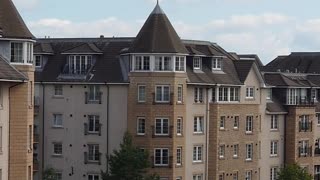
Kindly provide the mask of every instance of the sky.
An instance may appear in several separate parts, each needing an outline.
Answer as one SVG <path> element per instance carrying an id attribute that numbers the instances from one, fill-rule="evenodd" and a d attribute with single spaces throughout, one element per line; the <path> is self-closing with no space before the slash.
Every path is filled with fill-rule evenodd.
<path id="1" fill-rule="evenodd" d="M 209 41 L 216 43 L 229 52 L 235 52 L 239 54 L 257 54 L 265 65 L 279 55 L 287 55 L 291 52 L 312 51 L 320 51 L 320 0 L 263 0 L 159 0 L 161 6 L 182 39 L 202 40 Z M 42 38 L 49 35 L 52 38 L 67 37 L 98 37 L 103 34 L 106 37 L 135 37 L 156 4 L 156 0 L 12 0 L 15 4 L 30 30 L 38 38 Z"/>

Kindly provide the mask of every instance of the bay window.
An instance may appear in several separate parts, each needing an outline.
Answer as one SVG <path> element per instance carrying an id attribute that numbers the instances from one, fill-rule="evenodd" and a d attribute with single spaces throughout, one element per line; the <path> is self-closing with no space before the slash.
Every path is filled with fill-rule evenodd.
<path id="1" fill-rule="evenodd" d="M 185 71 L 185 57 L 179 56 L 176 57 L 175 67 L 175 71 Z"/>
<path id="2" fill-rule="evenodd" d="M 135 59 L 135 70 L 142 71 L 149 71 L 150 69 L 150 56 L 136 56 Z"/>
<path id="3" fill-rule="evenodd" d="M 172 70 L 171 65 L 172 67 L 171 57 L 167 56 L 156 56 L 155 59 L 155 71 L 170 71 Z"/>

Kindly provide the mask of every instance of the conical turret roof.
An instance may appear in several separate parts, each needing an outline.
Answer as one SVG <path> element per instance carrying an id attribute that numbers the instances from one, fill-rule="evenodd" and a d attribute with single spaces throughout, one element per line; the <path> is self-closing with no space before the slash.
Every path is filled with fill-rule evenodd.
<path id="1" fill-rule="evenodd" d="M 182 42 L 169 20 L 164 12 L 161 8 L 158 3 L 157 4 L 153 11 L 148 18 L 140 31 L 137 36 L 130 49 L 129 48 L 130 53 L 180 53 L 189 54 Z"/>
<path id="2" fill-rule="evenodd" d="M 19 13 L 13 3 L 12 0 L 0 0 L 0 39 L 2 35 L 3 38 L 10 38 L 29 39 L 34 39 L 34 37 L 27 27 Z"/>

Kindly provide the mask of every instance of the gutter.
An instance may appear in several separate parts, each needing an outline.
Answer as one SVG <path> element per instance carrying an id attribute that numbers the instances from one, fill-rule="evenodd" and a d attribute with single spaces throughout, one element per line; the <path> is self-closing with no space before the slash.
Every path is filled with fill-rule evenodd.
<path id="1" fill-rule="evenodd" d="M 70 85 L 127 85 L 131 84 L 129 82 L 127 83 L 105 83 L 107 82 L 103 83 L 97 83 L 91 82 L 93 83 L 87 82 L 35 82 L 35 84 L 55 84 Z"/>

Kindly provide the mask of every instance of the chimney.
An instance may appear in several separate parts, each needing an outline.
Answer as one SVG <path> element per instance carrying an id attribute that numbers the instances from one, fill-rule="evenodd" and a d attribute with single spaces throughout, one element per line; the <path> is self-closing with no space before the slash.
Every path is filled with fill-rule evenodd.
<path id="1" fill-rule="evenodd" d="M 104 35 L 100 35 L 100 38 L 104 38 Z"/>

